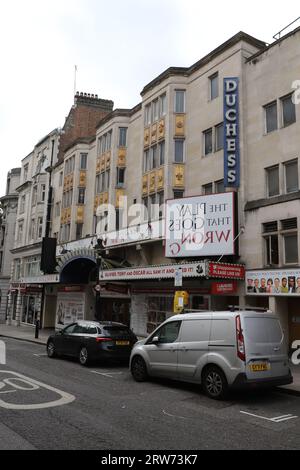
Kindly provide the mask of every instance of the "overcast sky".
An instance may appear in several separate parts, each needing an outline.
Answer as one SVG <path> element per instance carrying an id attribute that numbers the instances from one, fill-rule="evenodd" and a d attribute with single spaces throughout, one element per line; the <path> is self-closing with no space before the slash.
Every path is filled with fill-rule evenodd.
<path id="1" fill-rule="evenodd" d="M 1 64 L 0 83 L 1 87 L 0 102 L 1 169 L 0 176 L 0 196 L 5 193 L 6 175 L 10 168 L 20 166 L 21 161 L 41 138 L 56 127 L 62 127 L 73 101 L 74 81 L 74 65 L 78 66 L 76 90 L 96 94 L 105 99 L 112 99 L 117 107 L 131 107 L 140 102 L 140 93 L 144 85 L 170 66 L 189 66 L 233 35 L 241 30 L 269 43 L 273 41 L 273 35 L 299 16 L 294 1 L 286 0 L 282 3 L 253 0 L 247 3 L 236 0 L 217 0 L 209 2 L 198 0 L 36 0 L 0 0 L 0 56 Z"/>

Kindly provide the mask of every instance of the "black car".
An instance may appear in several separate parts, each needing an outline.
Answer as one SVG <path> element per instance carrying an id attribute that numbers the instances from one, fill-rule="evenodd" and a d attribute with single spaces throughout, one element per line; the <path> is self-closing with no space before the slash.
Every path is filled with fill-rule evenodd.
<path id="1" fill-rule="evenodd" d="M 63 329 L 50 336 L 47 342 L 47 353 L 50 358 L 56 357 L 61 355 L 77 357 L 82 365 L 87 365 L 93 360 L 115 359 L 123 361 L 128 360 L 133 346 L 137 339 L 134 333 L 125 325 L 120 323 L 112 322 L 78 321 L 78 322 L 70 324 Z"/>

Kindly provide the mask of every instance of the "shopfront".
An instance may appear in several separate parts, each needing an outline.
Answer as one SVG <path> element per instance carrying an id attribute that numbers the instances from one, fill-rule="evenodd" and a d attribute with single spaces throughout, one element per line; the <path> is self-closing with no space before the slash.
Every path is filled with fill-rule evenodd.
<path id="1" fill-rule="evenodd" d="M 175 292 L 179 290 L 187 292 L 188 302 L 185 311 L 206 310 L 222 310 L 231 305 L 239 303 L 238 290 L 240 281 L 244 280 L 244 266 L 221 263 L 213 263 L 209 261 L 193 261 L 188 263 L 140 267 L 112 270 L 103 270 L 100 274 L 101 285 L 110 282 L 128 284 L 130 291 L 130 325 L 137 335 L 146 336 L 167 318 L 174 315 L 174 300 Z M 182 280 L 176 287 L 174 282 L 178 276 L 178 271 Z"/>

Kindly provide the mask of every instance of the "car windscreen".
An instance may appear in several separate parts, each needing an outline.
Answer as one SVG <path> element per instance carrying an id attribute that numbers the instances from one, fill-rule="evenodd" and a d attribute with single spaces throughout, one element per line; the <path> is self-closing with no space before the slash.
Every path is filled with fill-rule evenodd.
<path id="1" fill-rule="evenodd" d="M 283 334 L 279 320 L 275 318 L 259 317 L 245 317 L 244 320 L 244 333 L 247 339 L 253 343 L 281 343 Z"/>
<path id="2" fill-rule="evenodd" d="M 110 325 L 112 326 L 107 326 L 103 327 L 103 331 L 105 335 L 106 334 L 112 337 L 127 335 L 125 336 L 132 335 L 132 334 L 131 330 L 128 327 L 124 326 L 125 327 L 120 326 L 116 326 Z"/>

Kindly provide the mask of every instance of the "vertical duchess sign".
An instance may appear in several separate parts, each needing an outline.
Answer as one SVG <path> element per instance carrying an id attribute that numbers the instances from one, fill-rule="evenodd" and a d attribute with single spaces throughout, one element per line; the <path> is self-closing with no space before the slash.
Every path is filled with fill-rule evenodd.
<path id="1" fill-rule="evenodd" d="M 232 78 L 224 78 L 224 187 L 233 187 L 238 188 L 240 184 L 240 160 L 239 137 L 239 80 L 236 76 Z"/>

